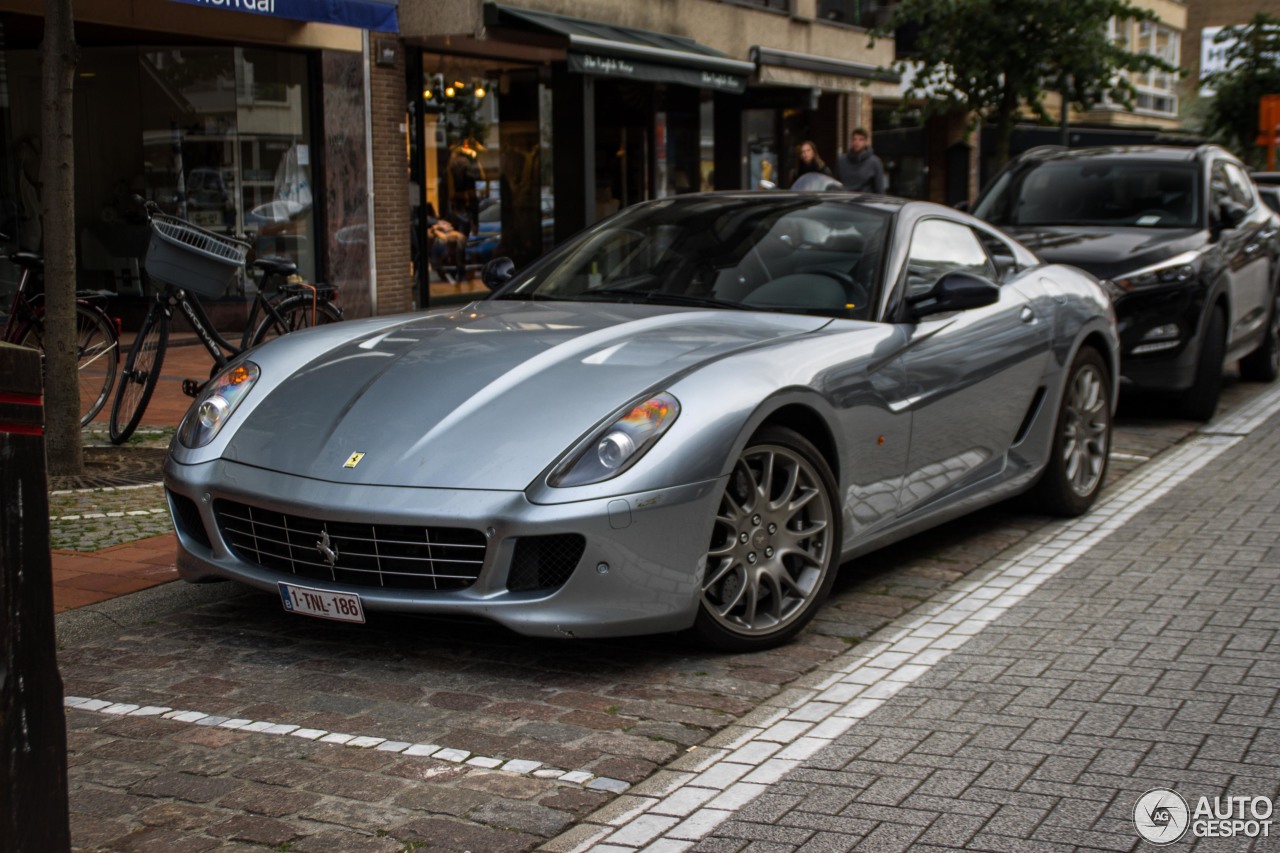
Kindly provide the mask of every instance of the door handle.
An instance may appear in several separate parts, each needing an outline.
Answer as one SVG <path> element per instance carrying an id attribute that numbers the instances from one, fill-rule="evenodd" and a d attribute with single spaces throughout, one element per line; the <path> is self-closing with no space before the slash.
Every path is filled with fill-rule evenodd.
<path id="1" fill-rule="evenodd" d="M 1270 230 L 1261 231 L 1258 236 L 1262 239 L 1266 240 L 1271 238 L 1277 234 L 1277 229 L 1268 229 Z"/>
<path id="2" fill-rule="evenodd" d="M 1036 319 L 1034 311 L 1029 307 L 1025 306 L 1021 309 L 1020 318 L 1023 323 L 1031 323 Z"/>
<path id="3" fill-rule="evenodd" d="M 1255 243 L 1251 243 L 1243 247 L 1243 253 L 1247 255 L 1252 254 L 1256 252 L 1260 249 L 1260 244 Z"/>

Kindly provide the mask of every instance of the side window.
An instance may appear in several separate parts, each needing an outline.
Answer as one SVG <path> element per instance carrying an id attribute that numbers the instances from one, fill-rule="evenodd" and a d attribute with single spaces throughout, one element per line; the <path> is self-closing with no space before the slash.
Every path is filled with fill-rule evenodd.
<path id="1" fill-rule="evenodd" d="M 974 229 L 977 236 L 994 264 L 997 283 L 1002 284 L 1007 276 L 1018 269 L 1017 259 L 1013 248 L 1006 242 L 995 235 L 980 229 Z"/>
<path id="2" fill-rule="evenodd" d="M 994 281 L 997 277 L 995 266 L 972 229 L 962 224 L 939 219 L 926 219 L 916 225 L 912 238 L 907 261 L 907 297 L 927 292 L 946 273 L 961 271 L 973 273 Z"/>
<path id="3" fill-rule="evenodd" d="M 1232 163 L 1226 163 L 1224 167 L 1230 186 L 1231 198 L 1248 208 L 1252 208 L 1256 202 L 1251 180 L 1240 167 Z"/>
<path id="4" fill-rule="evenodd" d="M 1213 167 L 1211 174 L 1210 191 L 1210 211 L 1217 211 L 1223 202 L 1232 199 L 1231 184 L 1226 172 L 1223 162 L 1216 162 Z"/>

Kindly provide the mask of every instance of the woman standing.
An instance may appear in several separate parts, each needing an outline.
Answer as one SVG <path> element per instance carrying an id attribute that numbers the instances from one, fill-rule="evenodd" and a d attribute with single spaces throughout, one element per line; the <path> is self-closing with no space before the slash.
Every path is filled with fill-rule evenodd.
<path id="1" fill-rule="evenodd" d="M 815 143 L 807 140 L 800 143 L 797 147 L 798 166 L 790 171 L 788 186 L 794 183 L 799 177 L 810 172 L 817 172 L 824 175 L 833 176 L 832 172 L 819 155 Z"/>

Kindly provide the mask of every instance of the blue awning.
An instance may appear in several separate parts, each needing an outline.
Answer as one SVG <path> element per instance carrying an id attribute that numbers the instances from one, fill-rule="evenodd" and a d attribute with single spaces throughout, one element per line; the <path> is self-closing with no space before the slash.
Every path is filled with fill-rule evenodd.
<path id="1" fill-rule="evenodd" d="M 398 33 L 398 0 L 171 0 L 178 2 L 234 14 L 253 14 L 302 21 L 334 24 L 381 32 Z"/>

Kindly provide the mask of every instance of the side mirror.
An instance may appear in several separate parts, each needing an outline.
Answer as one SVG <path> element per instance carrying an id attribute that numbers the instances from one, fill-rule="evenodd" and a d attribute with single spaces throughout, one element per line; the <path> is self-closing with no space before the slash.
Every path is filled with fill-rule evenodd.
<path id="1" fill-rule="evenodd" d="M 1219 228 L 1233 228 L 1239 225 L 1248 215 L 1248 210 L 1245 206 L 1234 200 L 1229 199 L 1222 201 L 1219 205 L 1217 217 Z"/>
<path id="2" fill-rule="evenodd" d="M 516 269 L 513 261 L 507 257 L 500 257 L 491 260 L 484 265 L 481 274 L 481 282 L 492 291 L 496 291 L 504 285 L 514 276 Z"/>
<path id="3" fill-rule="evenodd" d="M 999 298 L 999 287 L 988 279 L 972 273 L 958 271 L 945 274 L 928 292 L 907 298 L 912 314 L 916 319 L 935 314 L 971 309 L 995 304 Z"/>

